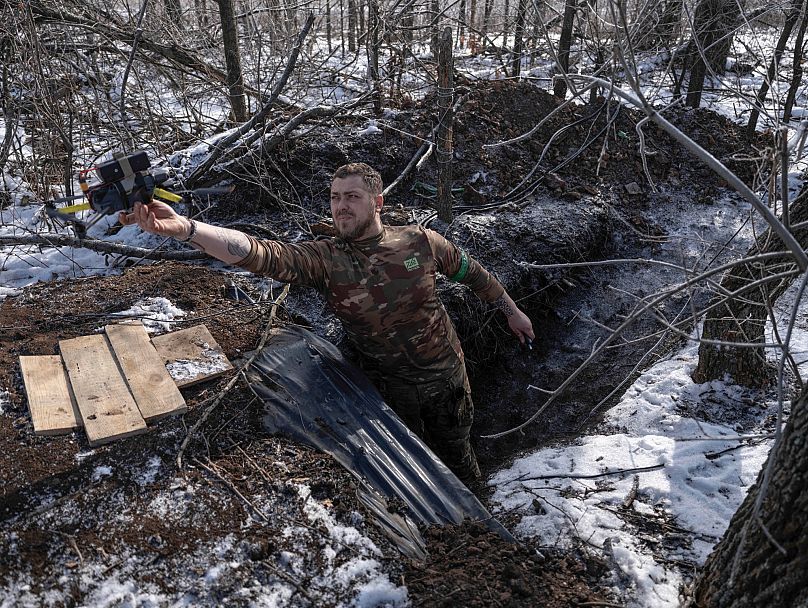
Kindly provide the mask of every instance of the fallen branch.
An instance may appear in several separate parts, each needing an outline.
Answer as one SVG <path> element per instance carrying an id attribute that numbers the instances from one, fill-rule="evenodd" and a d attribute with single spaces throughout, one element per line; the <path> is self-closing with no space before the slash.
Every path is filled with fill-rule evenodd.
<path id="1" fill-rule="evenodd" d="M 187 261 L 207 259 L 207 254 L 199 251 L 157 251 L 144 248 L 125 245 L 121 243 L 89 238 L 81 239 L 73 236 L 49 233 L 45 234 L 17 236 L 0 235 L 0 246 L 25 246 L 85 248 L 96 252 L 156 260 L 164 260 Z"/>
<path id="2" fill-rule="evenodd" d="M 248 358 L 233 377 L 205 410 L 197 421 L 188 431 L 179 449 L 176 460 L 178 469 L 182 469 L 182 459 L 185 451 L 195 433 L 208 418 L 235 384 L 245 373 L 259 354 L 265 345 L 279 306 L 284 300 L 288 294 L 290 285 L 286 284 L 277 299 L 273 302 L 269 318 L 264 331 L 257 347 L 253 354 Z"/>

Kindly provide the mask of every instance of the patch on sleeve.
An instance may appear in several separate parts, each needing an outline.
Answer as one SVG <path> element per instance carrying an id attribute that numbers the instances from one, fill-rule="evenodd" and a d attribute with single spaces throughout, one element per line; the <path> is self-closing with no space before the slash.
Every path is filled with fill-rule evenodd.
<path id="1" fill-rule="evenodd" d="M 448 279 L 452 282 L 458 282 L 465 278 L 469 268 L 469 260 L 468 256 L 464 250 L 460 250 L 461 258 L 461 262 L 460 267 L 457 273 Z"/>
<path id="2" fill-rule="evenodd" d="M 412 271 L 420 268 L 420 264 L 415 255 L 414 255 L 404 260 L 404 266 L 408 271 Z"/>

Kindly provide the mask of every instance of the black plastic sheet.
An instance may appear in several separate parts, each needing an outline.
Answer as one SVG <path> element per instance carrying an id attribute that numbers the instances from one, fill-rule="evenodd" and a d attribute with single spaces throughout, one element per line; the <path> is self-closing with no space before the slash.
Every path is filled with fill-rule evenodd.
<path id="1" fill-rule="evenodd" d="M 299 327 L 280 329 L 254 361 L 249 373 L 252 388 L 265 403 L 265 425 L 268 431 L 287 435 L 331 455 L 357 478 L 359 498 L 371 511 L 379 524 L 402 552 L 409 556 L 422 559 L 426 556 L 424 541 L 417 527 L 450 523 L 459 524 L 465 519 L 482 522 L 506 539 L 513 540 L 509 532 L 494 518 L 468 489 L 397 416 L 384 402 L 380 394 L 363 373 L 344 358 L 334 345 Z"/>

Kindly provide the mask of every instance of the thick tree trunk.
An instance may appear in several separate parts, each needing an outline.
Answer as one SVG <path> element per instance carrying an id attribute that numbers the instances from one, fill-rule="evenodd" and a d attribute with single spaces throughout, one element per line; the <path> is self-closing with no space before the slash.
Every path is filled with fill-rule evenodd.
<path id="1" fill-rule="evenodd" d="M 569 68 L 569 59 L 572 40 L 573 27 L 576 10 L 576 0 L 566 0 L 563 19 L 562 28 L 559 41 L 558 57 L 558 66 L 557 73 L 561 73 L 566 74 Z M 566 80 L 562 76 L 557 76 L 553 86 L 554 95 L 562 99 L 566 96 L 567 88 Z"/>
<path id="2" fill-rule="evenodd" d="M 804 392 L 794 406 L 780 442 L 768 456 L 773 465 L 771 479 L 759 513 L 761 520 L 754 519 L 753 514 L 766 467 L 732 519 L 727 531 L 708 559 L 695 586 L 695 604 L 702 608 L 798 607 L 808 605 L 808 586 L 805 581 L 808 570 L 808 462 L 808 393 Z M 762 524 L 785 552 L 781 552 L 767 536 Z"/>
<path id="3" fill-rule="evenodd" d="M 703 338 L 727 342 L 763 343 L 768 307 L 772 305 L 791 283 L 794 278 L 768 283 L 744 290 L 750 283 L 796 267 L 790 256 L 785 255 L 764 261 L 743 264 L 726 273 L 720 283 L 722 290 L 741 293 L 714 308 L 704 323 Z M 699 348 L 699 362 L 693 374 L 694 381 L 701 383 L 729 375 L 735 382 L 746 386 L 761 387 L 770 383 L 770 377 L 765 364 L 764 347 L 729 347 L 702 343 Z M 748 256 L 785 250 L 782 241 L 768 229 L 748 251 Z M 790 224 L 795 225 L 808 221 L 808 188 L 803 188 L 799 195 L 792 203 L 789 210 Z M 808 224 L 792 231 L 802 247 L 808 247 Z M 724 298 L 719 294 L 713 302 L 718 302 Z"/>
<path id="4" fill-rule="evenodd" d="M 688 52 L 690 73 L 686 103 L 692 107 L 699 107 L 706 77 L 709 71 L 716 74 L 724 74 L 735 31 L 740 20 L 743 3 L 736 0 L 700 0 L 695 11 L 693 30 L 693 38 L 690 43 Z"/>
<path id="5" fill-rule="evenodd" d="M 223 42 L 227 74 L 227 83 L 233 116 L 237 122 L 244 122 L 247 118 L 247 114 L 245 101 L 243 77 L 241 65 L 238 35 L 234 9 L 232 0 L 217 0 L 219 8 L 223 37 Z"/>

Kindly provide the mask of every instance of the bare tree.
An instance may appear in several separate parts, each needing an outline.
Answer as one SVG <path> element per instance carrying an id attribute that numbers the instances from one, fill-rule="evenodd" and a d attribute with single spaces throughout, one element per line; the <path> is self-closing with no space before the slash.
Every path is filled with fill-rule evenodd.
<path id="1" fill-rule="evenodd" d="M 565 6 L 561 33 L 559 41 L 559 49 L 557 55 L 558 71 L 565 73 L 569 70 L 569 60 L 572 41 L 573 28 L 577 5 L 576 0 L 565 0 Z M 556 78 L 554 82 L 554 96 L 564 99 L 567 91 L 567 82 L 562 78 Z"/>
<path id="2" fill-rule="evenodd" d="M 699 363 L 692 376 L 696 382 L 704 382 L 729 375 L 736 383 L 756 387 L 766 386 L 772 382 L 771 370 L 767 369 L 764 345 L 766 320 L 771 307 L 792 283 L 797 274 L 797 268 L 792 257 L 785 253 L 781 256 L 771 257 L 762 262 L 757 259 L 757 255 L 784 251 L 782 240 L 768 228 L 757 240 L 746 256 L 751 261 L 740 265 L 725 274 L 720 283 L 716 297 L 710 307 L 712 309 L 705 322 L 699 350 Z M 790 206 L 788 216 L 793 227 L 792 233 L 803 248 L 808 248 L 808 189 L 804 189 Z"/>
<path id="3" fill-rule="evenodd" d="M 740 22 L 742 6 L 737 0 L 699 0 L 695 10 L 693 25 L 693 35 L 688 50 L 689 62 L 689 79 L 686 103 L 692 107 L 699 107 L 707 74 L 723 74 L 726 68 L 726 64 L 736 28 Z"/>
<path id="4" fill-rule="evenodd" d="M 747 126 L 747 130 L 750 135 L 754 134 L 759 116 L 771 84 L 776 78 L 781 60 L 793 28 L 800 17 L 804 12 L 806 4 L 804 0 L 793 0 L 788 10 L 781 33 L 775 48 L 774 53 L 769 66 L 766 78 L 763 80 L 756 96 L 755 103 L 752 108 Z"/>

